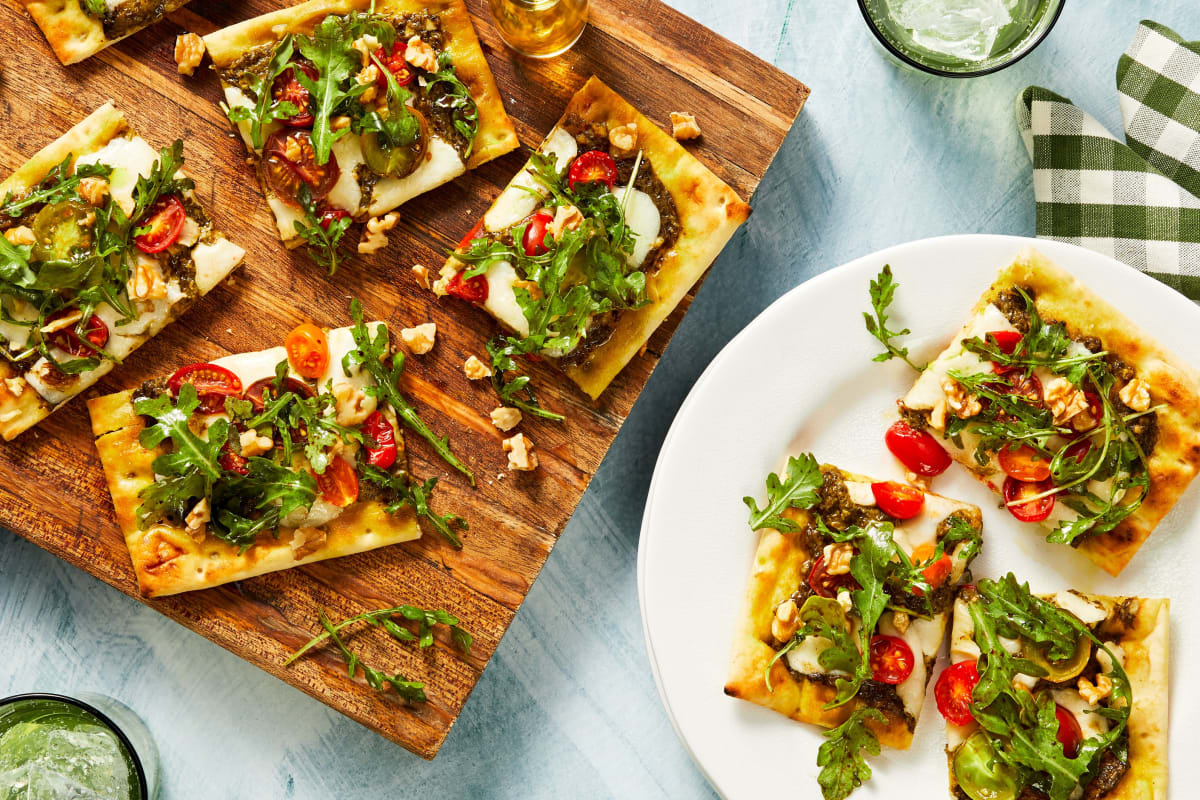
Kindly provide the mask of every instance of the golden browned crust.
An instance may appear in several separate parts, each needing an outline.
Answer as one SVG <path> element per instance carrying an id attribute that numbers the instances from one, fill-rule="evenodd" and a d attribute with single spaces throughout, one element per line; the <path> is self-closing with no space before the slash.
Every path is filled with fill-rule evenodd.
<path id="1" fill-rule="evenodd" d="M 355 503 L 321 529 L 327 534 L 325 543 L 301 558 L 296 558 L 292 546 L 293 529 L 282 528 L 277 539 L 265 533 L 243 554 L 236 547 L 209 535 L 197 543 L 183 527 L 160 523 L 142 531 L 138 525 L 139 492 L 154 482 L 153 460 L 165 450 L 161 447 L 146 451 L 137 440 L 145 422 L 132 408 L 132 390 L 91 399 L 88 404 L 97 447 L 113 501 L 116 518 L 127 545 L 142 594 L 150 598 L 211 587 L 320 560 L 348 555 L 418 538 L 421 534 L 412 508 L 406 507 L 396 514 L 387 514 L 384 504 L 377 501 Z M 398 463 L 405 463 L 402 439 L 398 434 Z"/>
<path id="2" fill-rule="evenodd" d="M 100 20 L 86 11 L 79 0 L 20 0 L 43 33 L 58 59 L 65 65 L 74 64 L 87 58 L 114 43 L 147 27 L 152 22 L 137 27 L 117 39 L 109 39 Z M 163 14 L 171 13 L 184 5 L 189 0 L 165 0 Z"/>
<path id="3" fill-rule="evenodd" d="M 1006 290 L 1017 285 L 1033 290 L 1038 312 L 1044 319 L 1063 322 L 1074 337 L 1096 336 L 1102 341 L 1104 348 L 1135 369 L 1138 376 L 1149 384 L 1152 404 L 1168 405 L 1157 413 L 1158 439 L 1148 461 L 1150 489 L 1140 508 L 1110 532 L 1086 536 L 1077 549 L 1110 574 L 1118 575 L 1188 486 L 1200 467 L 1200 374 L 1168 352 L 1120 312 L 1071 275 L 1031 248 L 1002 272 L 974 309 L 979 312 Z"/>
<path id="4" fill-rule="evenodd" d="M 800 587 L 804 579 L 803 570 L 812 557 L 803 542 L 803 531 L 811 518 L 807 511 L 790 508 L 785 514 L 798 523 L 801 532 L 787 533 L 768 528 L 762 532 L 756 552 L 740 623 L 734 642 L 730 671 L 724 690 L 726 695 L 750 701 L 783 714 L 795 720 L 829 728 L 839 725 L 858 707 L 867 704 L 859 697 L 833 710 L 824 707 L 835 698 L 836 690 L 832 685 L 789 671 L 782 658 L 773 664 L 770 675 L 771 689 L 766 686 L 766 667 L 777 655 L 771 628 L 776 608 Z M 886 720 L 883 724 L 869 719 L 868 724 L 883 745 L 905 750 L 912 744 L 913 732 L 903 714 L 891 709 L 880 709 Z M 967 512 L 977 529 L 981 524 L 981 514 L 977 507 L 961 502 L 960 509 Z M 872 479 L 841 471 L 846 480 L 868 481 Z M 944 633 L 948 612 L 940 615 Z"/>

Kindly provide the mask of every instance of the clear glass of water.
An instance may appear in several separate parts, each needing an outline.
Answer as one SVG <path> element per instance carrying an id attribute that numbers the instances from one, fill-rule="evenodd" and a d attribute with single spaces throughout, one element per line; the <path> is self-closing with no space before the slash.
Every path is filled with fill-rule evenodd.
<path id="1" fill-rule="evenodd" d="M 859 0 L 859 6 L 870 28 L 883 47 L 903 63 L 933 74 L 956 77 L 968 77 L 988 74 L 1016 62 L 1027 54 L 1045 38 L 1059 17 L 1065 0 Z"/>

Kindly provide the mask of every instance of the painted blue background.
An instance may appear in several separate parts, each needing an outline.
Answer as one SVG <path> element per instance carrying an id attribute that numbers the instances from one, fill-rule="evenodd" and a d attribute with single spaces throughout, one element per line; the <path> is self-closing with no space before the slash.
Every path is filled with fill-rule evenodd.
<path id="1" fill-rule="evenodd" d="M 755 212 L 718 262 L 434 763 L 423 761 L 21 539 L 0 530 L 0 695 L 29 690 L 99 691 L 120 698 L 143 715 L 161 746 L 165 774 L 164 798 L 708 797 L 713 793 L 678 742 L 657 697 L 644 647 L 636 594 L 635 559 L 643 504 L 658 448 L 680 402 L 718 349 L 776 297 L 817 273 L 889 244 L 941 234 L 975 232 L 1033 234 L 1034 206 L 1029 163 L 1016 131 L 1012 109 L 1018 91 L 1033 82 L 1067 95 L 1114 131 L 1121 130 L 1114 83 L 1115 65 L 1141 18 L 1153 18 L 1189 36 L 1200 36 L 1192 1 L 1072 0 L 1042 47 L 1012 69 L 968 81 L 933 78 L 898 68 L 880 55 L 852 0 L 671 0 L 676 7 L 807 83 L 814 93 L 754 200 Z M 795 355 L 824 343 L 795 342 Z M 689 620 L 699 635 L 706 635 L 703 620 Z"/>

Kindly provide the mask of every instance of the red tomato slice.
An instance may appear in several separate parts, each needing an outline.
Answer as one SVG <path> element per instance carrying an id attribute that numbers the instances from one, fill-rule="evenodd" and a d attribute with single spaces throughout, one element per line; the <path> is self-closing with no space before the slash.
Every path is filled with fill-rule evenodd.
<path id="1" fill-rule="evenodd" d="M 323 166 L 316 163 L 310 132 L 302 129 L 276 131 L 268 138 L 264 147 L 262 164 L 269 187 L 281 200 L 299 208 L 298 193 L 301 185 L 307 185 L 314 202 L 322 199 L 331 191 L 339 176 L 340 172 L 335 154 L 330 153 L 328 161 Z"/>
<path id="2" fill-rule="evenodd" d="M 900 520 L 909 519 L 920 514 L 925 502 L 925 494 L 921 490 L 896 482 L 888 481 L 871 483 L 871 489 L 879 508 L 890 516 Z"/>
<path id="3" fill-rule="evenodd" d="M 469 302 L 482 304 L 487 300 L 489 293 L 489 285 L 485 275 L 479 275 L 463 280 L 461 272 L 455 274 L 447 284 L 447 293 Z"/>
<path id="4" fill-rule="evenodd" d="M 79 323 L 47 335 L 50 344 L 74 356 L 83 357 L 93 355 L 96 349 L 101 348 L 107 343 L 109 336 L 108 326 L 100 317 L 93 315 L 84 322 L 86 345 L 75 330 Z M 75 309 L 63 309 L 46 318 L 47 324 L 73 313 Z"/>
<path id="5" fill-rule="evenodd" d="M 916 474 L 929 477 L 939 475 L 947 469 L 951 462 L 951 457 L 932 435 L 926 431 L 913 429 L 905 420 L 898 420 L 890 426 L 885 435 L 885 443 L 890 452 L 903 463 L 905 467 Z"/>
<path id="6" fill-rule="evenodd" d="M 1056 705 L 1056 715 L 1058 722 L 1057 740 L 1063 747 L 1064 755 L 1068 758 L 1073 759 L 1077 757 L 1079 746 L 1083 738 L 1081 728 L 1073 714 L 1061 705 Z"/>
<path id="7" fill-rule="evenodd" d="M 1090 439 L 1085 438 L 1077 441 L 1070 445 L 1066 450 L 1063 456 L 1064 460 L 1071 457 L 1081 464 L 1087 456 L 1092 447 L 1092 443 Z"/>
<path id="8" fill-rule="evenodd" d="M 264 391 L 270 392 L 274 397 L 274 377 L 257 380 L 246 388 L 243 394 L 243 398 L 251 401 L 256 412 L 260 412 L 265 408 Z M 289 376 L 285 380 L 282 388 L 282 392 L 291 392 L 301 397 L 308 398 L 314 397 L 316 393 L 312 387 L 305 383 Z"/>
<path id="9" fill-rule="evenodd" d="M 935 686 L 935 699 L 939 711 L 948 722 L 955 725 L 967 725 L 974 719 L 970 709 L 974 688 L 979 682 L 979 678 L 976 661 L 961 661 L 950 666 L 941 673 Z"/>
<path id="10" fill-rule="evenodd" d="M 1037 482 L 1045 480 L 1050 477 L 1050 461 L 1031 446 L 1022 444 L 1014 450 L 1007 446 L 1002 447 L 997 455 L 999 466 L 1007 475 L 1016 480 L 1027 482 Z"/>
<path id="11" fill-rule="evenodd" d="M 339 221 L 350 216 L 348 212 L 341 209 L 325 206 L 321 210 L 318 221 L 323 230 L 328 231 L 330 227 L 335 221 Z"/>
<path id="12" fill-rule="evenodd" d="M 229 450 L 225 450 L 221 455 L 219 459 L 220 466 L 225 470 L 234 472 L 241 475 L 247 475 L 249 471 L 248 466 L 248 460 L 242 456 Z"/>
<path id="13" fill-rule="evenodd" d="M 995 339 L 998 348 L 1006 354 L 1013 355 L 1024 336 L 1018 331 L 1010 331 L 1002 330 L 987 333 L 987 337 Z M 1005 374 L 1014 371 L 1015 367 L 1000 364 L 992 360 L 993 369 L 996 374 Z"/>
<path id="14" fill-rule="evenodd" d="M 842 590 L 855 590 L 860 588 L 856 579 L 850 574 L 830 575 L 825 568 L 825 559 L 823 555 L 817 558 L 812 567 L 808 576 L 808 583 L 811 589 L 822 597 L 833 598 Z"/>
<path id="15" fill-rule="evenodd" d="M 187 216 L 187 212 L 177 195 L 166 195 L 158 198 L 148 209 L 137 227 L 146 228 L 146 232 L 134 237 L 134 244 L 144 253 L 155 253 L 163 251 L 178 240 Z"/>
<path id="16" fill-rule="evenodd" d="M 1002 392 L 1024 398 L 1034 405 L 1041 405 L 1043 398 L 1043 388 L 1039 378 L 1031 373 L 1020 377 L 1012 385 L 998 387 Z"/>
<path id="17" fill-rule="evenodd" d="M 914 667 L 914 658 L 912 650 L 904 640 L 898 637 L 883 635 L 876 635 L 871 638 L 869 662 L 875 681 L 893 685 L 901 683 L 911 675 Z"/>
<path id="18" fill-rule="evenodd" d="M 381 47 L 373 54 L 392 74 L 397 83 L 401 86 L 406 86 L 412 82 L 415 76 L 405 57 L 406 49 L 406 41 L 398 40 L 393 43 L 390 53 Z M 377 79 L 377 86 L 380 92 L 386 92 L 388 86 L 386 76 L 381 72 Z"/>
<path id="19" fill-rule="evenodd" d="M 224 397 L 240 395 L 242 390 L 241 380 L 231 371 L 218 365 L 207 363 L 195 363 L 177 370 L 168 381 L 168 387 L 173 396 L 178 396 L 181 386 L 186 382 L 195 386 L 200 402 L 198 409 L 201 413 L 216 413 L 224 410 Z"/>
<path id="20" fill-rule="evenodd" d="M 326 336 L 323 330 L 312 323 L 304 323 L 291 330 L 285 341 L 285 347 L 290 365 L 300 376 L 311 379 L 318 379 L 324 375 L 329 365 L 330 355 Z"/>
<path id="21" fill-rule="evenodd" d="M 943 585 L 952 573 L 953 563 L 951 556 L 947 553 L 943 553 L 939 559 L 931 563 L 922 570 L 922 574 L 925 580 L 935 589 Z M 920 564 L 929 561 L 937 550 L 934 545 L 926 543 L 915 548 L 911 556 L 913 564 Z M 917 587 L 914 592 L 917 596 L 923 596 L 924 591 Z"/>
<path id="22" fill-rule="evenodd" d="M 298 128 L 311 128 L 314 118 L 311 110 L 310 93 L 295 77 L 295 71 L 298 69 L 314 82 L 319 78 L 318 70 L 309 62 L 294 62 L 276 77 L 272 86 L 272 97 L 275 102 L 292 102 L 297 108 L 299 113 L 289 118 L 280 118 L 280 122 L 285 125 Z"/>
<path id="23" fill-rule="evenodd" d="M 1007 509 L 1016 519 L 1026 522 L 1039 522 L 1048 518 L 1055 504 L 1055 498 L 1053 494 L 1034 500 L 1025 500 L 1054 488 L 1053 482 L 1048 479 L 1037 482 L 1018 481 L 1011 477 L 1006 477 L 1003 487 L 1003 496 Z"/>
<path id="24" fill-rule="evenodd" d="M 537 256 L 549 252 L 544 242 L 548 232 L 548 226 L 554 221 L 554 214 L 546 209 L 542 209 L 527 219 L 527 224 L 522 241 L 523 250 L 527 256 Z"/>
<path id="25" fill-rule="evenodd" d="M 477 238 L 482 230 L 484 221 L 482 217 L 463 238 L 459 242 L 457 249 L 461 251 L 468 249 L 470 243 Z"/>
<path id="26" fill-rule="evenodd" d="M 375 442 L 375 446 L 369 446 L 369 440 L 364 447 L 367 463 L 382 469 L 387 469 L 395 463 L 397 456 L 397 447 L 394 429 L 381 412 L 375 411 L 366 418 L 361 428 L 362 433 L 370 440 Z"/>
<path id="27" fill-rule="evenodd" d="M 344 458 L 337 456 L 329 463 L 322 475 L 318 475 L 314 473 L 321 496 L 325 501 L 340 507 L 346 507 L 357 499 L 359 492 L 359 485 L 353 468 Z"/>
<path id="28" fill-rule="evenodd" d="M 610 190 L 614 187 L 617 177 L 617 168 L 614 159 L 607 153 L 597 150 L 592 150 L 584 153 L 577 157 L 570 167 L 568 173 L 568 179 L 569 187 L 572 191 L 576 190 L 578 184 L 596 182 L 605 183 Z"/>

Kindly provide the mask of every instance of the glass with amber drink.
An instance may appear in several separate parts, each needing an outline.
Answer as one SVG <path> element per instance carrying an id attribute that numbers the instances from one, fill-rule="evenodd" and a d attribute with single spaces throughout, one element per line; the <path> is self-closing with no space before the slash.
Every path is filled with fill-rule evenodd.
<path id="1" fill-rule="evenodd" d="M 588 0 L 488 0 L 491 14 L 505 43 L 519 54 L 539 58 L 547 58 L 561 54 L 573 46 L 582 34 L 588 19 Z"/>

